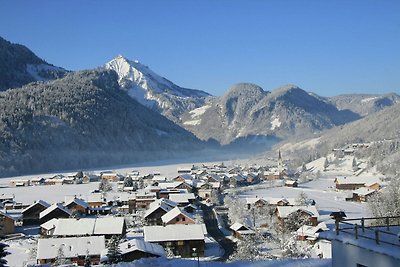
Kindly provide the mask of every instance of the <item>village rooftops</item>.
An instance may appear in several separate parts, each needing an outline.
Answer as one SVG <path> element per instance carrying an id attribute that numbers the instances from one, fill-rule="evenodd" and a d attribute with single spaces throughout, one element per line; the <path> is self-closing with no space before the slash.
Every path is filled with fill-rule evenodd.
<path id="1" fill-rule="evenodd" d="M 144 240 L 147 242 L 162 242 L 175 241 L 196 240 L 204 240 L 204 236 L 207 232 L 204 224 L 191 224 L 187 225 L 181 224 L 172 224 L 174 225 L 158 226 L 144 226 Z"/>
<path id="2" fill-rule="evenodd" d="M 316 226 L 303 225 L 296 231 L 298 236 L 307 236 L 309 240 L 315 240 L 318 236 L 318 232 L 325 231 L 329 230 L 329 229 L 323 221 Z"/>
<path id="3" fill-rule="evenodd" d="M 59 248 L 61 247 L 63 251 L 64 257 L 68 258 L 72 258 L 81 256 L 92 255 L 100 255 L 101 251 L 105 249 L 105 236 L 91 236 L 89 237 L 51 238 L 42 238 L 38 239 L 37 252 L 37 260 L 49 259 L 53 259 L 57 257 Z"/>
<path id="4" fill-rule="evenodd" d="M 89 206 L 87 202 L 86 202 L 82 199 L 77 198 L 73 198 L 71 199 L 70 199 L 65 202 L 65 206 L 68 206 L 72 204 L 73 203 L 77 204 L 78 205 L 83 207 L 84 208 L 88 208 Z"/>

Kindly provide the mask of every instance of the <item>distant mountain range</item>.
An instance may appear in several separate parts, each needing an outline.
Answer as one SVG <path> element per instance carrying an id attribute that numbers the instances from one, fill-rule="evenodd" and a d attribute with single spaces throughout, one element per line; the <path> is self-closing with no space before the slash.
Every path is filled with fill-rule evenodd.
<path id="1" fill-rule="evenodd" d="M 183 126 L 197 135 L 200 139 L 215 139 L 224 144 L 228 144 L 236 139 L 250 135 L 273 136 L 283 139 L 294 136 L 304 137 L 361 118 L 358 114 L 348 110 L 339 110 L 331 103 L 318 96 L 308 93 L 296 86 L 290 85 L 279 88 L 271 92 L 265 91 L 257 85 L 244 83 L 235 85 L 221 97 L 213 98 L 204 106 L 189 112 L 183 116 Z"/>
<path id="2" fill-rule="evenodd" d="M 396 120 L 388 120 L 381 112 L 396 112 L 400 98 L 397 94 L 377 95 L 347 95 L 325 98 L 306 91 L 294 85 L 288 85 L 268 92 L 256 85 L 248 83 L 236 84 L 220 97 L 212 96 L 204 91 L 183 88 L 157 74 L 141 63 L 118 56 L 98 69 L 78 72 L 70 72 L 45 62 L 24 46 L 12 43 L 0 38 L 0 92 L 0 117 L 0 176 L 50 170 L 124 163 L 142 160 L 151 160 L 199 152 L 205 148 L 218 148 L 217 144 L 244 147 L 250 151 L 281 140 L 295 139 L 299 140 L 318 135 L 329 129 L 352 127 L 346 135 L 354 137 L 388 135 L 379 125 L 378 118 L 384 119 L 393 136 L 398 126 L 393 124 Z M 362 134 L 356 135 L 362 126 Z M 361 126 L 351 126 L 366 122 Z"/>
<path id="3" fill-rule="evenodd" d="M 63 77 L 68 72 L 62 68 L 51 65 L 38 57 L 25 46 L 18 44 L 13 44 L 6 40 L 0 37 L 0 92 L 12 88 L 16 88 L 35 81 L 41 81 L 50 80 Z"/>

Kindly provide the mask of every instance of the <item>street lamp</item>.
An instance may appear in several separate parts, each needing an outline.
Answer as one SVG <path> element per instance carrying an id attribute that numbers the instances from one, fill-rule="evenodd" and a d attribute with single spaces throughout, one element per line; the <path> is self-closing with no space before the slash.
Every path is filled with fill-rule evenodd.
<path id="1" fill-rule="evenodd" d="M 193 247 L 195 248 L 192 248 L 193 254 L 192 254 L 195 258 L 197 255 L 197 266 L 199 267 L 200 266 L 199 263 L 199 254 L 197 252 L 197 248 Z"/>

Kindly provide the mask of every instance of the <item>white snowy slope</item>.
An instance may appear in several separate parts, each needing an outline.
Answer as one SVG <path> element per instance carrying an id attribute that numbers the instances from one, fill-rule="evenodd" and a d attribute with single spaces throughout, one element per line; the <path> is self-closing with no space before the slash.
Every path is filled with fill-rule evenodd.
<path id="1" fill-rule="evenodd" d="M 159 112 L 174 121 L 179 121 L 180 114 L 199 107 L 203 105 L 206 97 L 210 96 L 208 93 L 198 90 L 184 88 L 180 87 L 168 80 L 152 71 L 150 68 L 136 61 L 132 61 L 125 58 L 120 54 L 109 62 L 105 64 L 105 68 L 113 70 L 117 73 L 120 86 L 127 91 L 129 95 L 143 105 Z"/>

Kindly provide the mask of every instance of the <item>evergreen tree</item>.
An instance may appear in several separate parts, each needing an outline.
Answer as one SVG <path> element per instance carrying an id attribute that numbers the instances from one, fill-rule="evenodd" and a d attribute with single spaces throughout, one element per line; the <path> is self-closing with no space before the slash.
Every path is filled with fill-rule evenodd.
<path id="1" fill-rule="evenodd" d="M 131 177 L 130 176 L 126 176 L 128 177 L 125 177 L 124 182 L 124 187 L 133 187 L 133 181 Z"/>
<path id="2" fill-rule="evenodd" d="M 63 248 L 63 245 L 62 245 L 58 248 L 57 253 L 57 255 L 55 259 L 55 263 L 54 261 L 53 266 L 57 266 L 69 263 L 70 262 L 66 259 Z"/>
<path id="3" fill-rule="evenodd" d="M 358 169 L 358 167 L 357 162 L 355 157 L 353 157 L 352 165 L 353 171 L 357 171 Z"/>
<path id="4" fill-rule="evenodd" d="M 122 256 L 119 247 L 120 238 L 118 236 L 114 235 L 110 240 L 108 244 L 108 251 L 107 255 L 108 259 L 108 263 L 113 264 L 117 263 L 122 261 Z"/>
<path id="5" fill-rule="evenodd" d="M 99 190 L 104 193 L 105 193 L 112 190 L 112 186 L 107 179 L 102 179 L 99 185 Z"/>
<path id="6" fill-rule="evenodd" d="M 302 172 L 306 172 L 307 170 L 306 164 L 303 162 L 302 167 Z"/>
<path id="7" fill-rule="evenodd" d="M 325 158 L 324 165 L 324 171 L 326 171 L 329 165 L 329 163 L 328 158 Z"/>
<path id="8" fill-rule="evenodd" d="M 0 243 L 0 267 L 3 267 L 7 266 L 7 259 L 6 261 L 5 257 L 10 254 L 6 249 L 7 249 L 8 245 L 4 243 Z"/>

